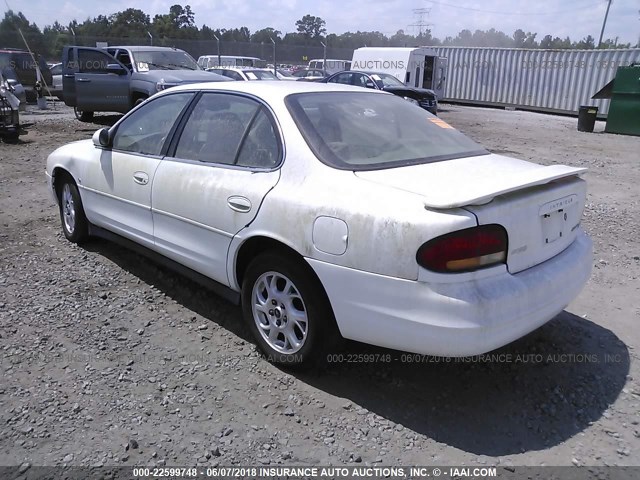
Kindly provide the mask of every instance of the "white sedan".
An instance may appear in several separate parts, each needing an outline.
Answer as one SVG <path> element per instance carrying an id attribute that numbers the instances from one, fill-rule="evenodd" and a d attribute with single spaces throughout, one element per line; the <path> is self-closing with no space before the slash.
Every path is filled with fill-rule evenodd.
<path id="1" fill-rule="evenodd" d="M 112 127 L 95 132 L 92 139 L 72 143 L 55 150 L 48 158 L 46 171 L 51 193 L 58 204 L 64 235 L 72 242 L 83 242 L 91 236 L 101 236 L 133 246 L 199 280 L 206 280 L 242 305 L 243 315 L 259 346 L 273 362 L 290 365 L 307 364 L 326 355 L 343 338 L 415 353 L 446 356 L 465 356 L 485 353 L 519 338 L 553 318 L 579 293 L 592 271 L 592 244 L 580 225 L 586 193 L 585 169 L 559 165 L 545 166 L 492 154 L 438 118 L 394 95 L 355 87 L 304 82 L 231 82 L 187 85 L 160 92 L 126 115 Z"/>

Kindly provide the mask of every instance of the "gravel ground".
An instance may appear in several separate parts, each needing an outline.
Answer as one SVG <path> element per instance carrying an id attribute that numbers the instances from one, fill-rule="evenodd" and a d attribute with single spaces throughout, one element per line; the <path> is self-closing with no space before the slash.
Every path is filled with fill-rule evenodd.
<path id="1" fill-rule="evenodd" d="M 638 360 L 640 301 L 638 276 L 640 271 L 639 138 L 605 134 L 599 121 L 594 134 L 576 132 L 576 118 L 448 105 L 440 116 L 493 151 L 548 164 L 559 163 L 589 167 L 590 192 L 583 222 L 596 243 L 593 276 L 581 295 L 559 316 L 529 336 L 495 352 L 494 358 L 456 361 L 413 357 L 351 342 L 344 358 L 358 360 L 360 354 L 390 354 L 391 362 L 341 362 L 321 371 L 292 374 L 274 367 L 261 358 L 240 324 L 240 311 L 199 286 L 109 242 L 94 241 L 82 248 L 63 240 L 55 207 L 47 193 L 43 171 L 46 157 L 58 145 L 88 137 L 100 125 L 78 123 L 67 108 L 24 114 L 23 120 L 35 123 L 18 145 L 0 144 L 0 395 L 0 465 L 297 465 L 346 464 L 421 465 L 640 465 L 640 393 Z M 96 116 L 98 124 L 111 124 L 118 116 Z"/>

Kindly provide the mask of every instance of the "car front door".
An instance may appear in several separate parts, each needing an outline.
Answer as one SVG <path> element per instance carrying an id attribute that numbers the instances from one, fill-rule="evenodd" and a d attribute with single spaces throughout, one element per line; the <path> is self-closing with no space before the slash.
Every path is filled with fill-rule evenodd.
<path id="1" fill-rule="evenodd" d="M 64 56 L 66 60 L 63 66 L 63 85 L 65 101 L 69 105 L 74 106 L 83 111 L 108 111 L 127 112 L 130 107 L 130 73 L 128 69 L 105 51 L 96 48 L 82 47 L 66 47 Z"/>
<path id="2" fill-rule="evenodd" d="M 95 148 L 95 157 L 82 180 L 84 205 L 88 218 L 94 223 L 147 246 L 153 246 L 153 230 L 151 208 L 151 190 L 154 175 L 164 153 L 165 142 L 188 104 L 194 97 L 194 92 L 183 92 L 161 96 L 150 101 L 127 116 L 114 126 L 110 135 L 112 139 L 111 148 Z"/>
<path id="3" fill-rule="evenodd" d="M 234 94 L 208 92 L 202 94 L 181 131 L 177 134 L 167 155 L 160 164 L 153 180 L 152 197 L 155 248 L 168 257 L 225 285 L 229 285 L 226 266 L 228 249 L 233 236 L 254 219 L 263 199 L 279 180 L 279 166 L 282 160 L 283 148 L 274 118 L 267 107 L 254 99 Z"/>

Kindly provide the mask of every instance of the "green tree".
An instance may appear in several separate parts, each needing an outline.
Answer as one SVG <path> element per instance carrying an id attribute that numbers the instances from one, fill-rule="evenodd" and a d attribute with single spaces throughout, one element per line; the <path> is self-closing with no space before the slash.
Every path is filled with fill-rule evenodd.
<path id="1" fill-rule="evenodd" d="M 43 29 L 43 34 L 44 40 L 47 50 L 47 58 L 53 60 L 59 61 L 60 59 L 62 50 L 64 46 L 73 43 L 73 39 L 67 27 L 63 26 L 59 22 L 55 21 L 53 25 L 47 26 Z"/>
<path id="2" fill-rule="evenodd" d="M 30 23 L 21 11 L 16 14 L 11 10 L 5 12 L 4 18 L 0 22 L 0 46 L 5 47 L 25 49 L 25 44 L 19 32 L 21 32 L 30 48 L 34 52 L 47 54 L 47 50 L 45 47 L 44 38 L 42 33 L 35 23 Z"/>
<path id="3" fill-rule="evenodd" d="M 124 37 L 137 37 L 139 38 L 146 37 L 151 25 L 149 15 L 138 9 L 130 8 L 123 11 L 112 14 L 109 18 L 110 23 L 109 36 Z"/>
<path id="4" fill-rule="evenodd" d="M 415 36 L 411 35 L 405 33 L 404 30 L 400 29 L 393 35 L 389 39 L 389 45 L 396 47 L 409 47 L 417 45 L 416 38 Z"/>
<path id="5" fill-rule="evenodd" d="M 308 14 L 299 19 L 296 23 L 297 32 L 303 35 L 309 39 L 320 39 L 326 32 L 326 27 L 325 29 L 326 22 L 319 17 L 313 16 Z"/>
<path id="6" fill-rule="evenodd" d="M 578 42 L 575 43 L 574 47 L 578 49 L 594 49 L 595 47 L 595 39 L 590 35 L 588 35 L 588 36 Z"/>
<path id="7" fill-rule="evenodd" d="M 282 32 L 278 31 L 271 27 L 267 27 L 257 31 L 252 34 L 249 40 L 254 43 L 271 43 L 271 39 L 277 42 L 281 40 Z"/>
<path id="8" fill-rule="evenodd" d="M 177 4 L 171 6 L 168 14 L 155 14 L 152 24 L 152 29 L 154 34 L 162 38 L 168 38 L 195 39 L 199 37 L 199 32 L 195 22 L 195 15 L 188 4 L 184 7 Z"/>

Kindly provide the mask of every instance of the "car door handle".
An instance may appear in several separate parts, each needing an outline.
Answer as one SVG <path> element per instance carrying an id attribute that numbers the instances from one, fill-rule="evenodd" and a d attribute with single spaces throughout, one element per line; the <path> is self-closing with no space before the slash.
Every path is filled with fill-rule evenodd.
<path id="1" fill-rule="evenodd" d="M 145 185 L 149 182 L 149 178 L 148 174 L 144 172 L 138 171 L 133 174 L 133 178 L 135 182 L 141 185 Z"/>
<path id="2" fill-rule="evenodd" d="M 235 211 L 242 213 L 246 213 L 250 211 L 252 206 L 250 201 L 248 198 L 241 196 L 232 196 L 227 199 L 227 203 L 230 208 Z"/>
<path id="3" fill-rule="evenodd" d="M 87 83 L 91 82 L 91 80 L 86 78 L 80 78 L 76 79 L 77 81 L 78 82 L 83 83 Z"/>

